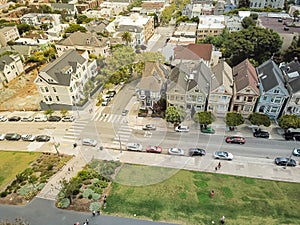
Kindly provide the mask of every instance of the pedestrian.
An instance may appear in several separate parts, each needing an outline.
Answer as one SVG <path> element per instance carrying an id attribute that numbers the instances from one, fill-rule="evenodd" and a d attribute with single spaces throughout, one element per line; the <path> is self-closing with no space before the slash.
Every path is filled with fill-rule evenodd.
<path id="1" fill-rule="evenodd" d="M 215 168 L 215 171 L 219 170 L 218 169 L 217 165 Z"/>
<path id="2" fill-rule="evenodd" d="M 97 213 L 97 215 L 100 215 L 100 210 L 98 210 Z"/>
<path id="3" fill-rule="evenodd" d="M 106 199 L 103 200 L 104 204 L 106 204 Z"/>
<path id="4" fill-rule="evenodd" d="M 90 224 L 89 223 L 89 221 L 86 217 L 86 225 Z"/>
<path id="5" fill-rule="evenodd" d="M 96 214 L 95 210 L 92 211 L 92 216 L 94 217 Z"/>
<path id="6" fill-rule="evenodd" d="M 69 166 L 68 169 L 69 173 L 71 170 Z"/>
<path id="7" fill-rule="evenodd" d="M 215 193 L 213 189 L 210 193 L 210 197 L 213 198 Z"/>
<path id="8" fill-rule="evenodd" d="M 225 216 L 222 216 L 221 221 L 220 219 L 221 224 L 225 224 Z"/>
<path id="9" fill-rule="evenodd" d="M 105 209 L 107 204 L 107 203 L 105 201 L 104 206 Z"/>
<path id="10" fill-rule="evenodd" d="M 217 167 L 218 167 L 219 170 L 221 167 L 221 163 L 219 162 Z"/>

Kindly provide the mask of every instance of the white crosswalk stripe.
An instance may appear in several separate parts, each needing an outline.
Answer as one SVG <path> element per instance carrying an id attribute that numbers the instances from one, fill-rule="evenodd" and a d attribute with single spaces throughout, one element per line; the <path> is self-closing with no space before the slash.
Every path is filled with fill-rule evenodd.
<path id="1" fill-rule="evenodd" d="M 74 142 L 74 141 L 78 140 L 79 137 L 82 131 L 88 123 L 90 121 L 80 120 L 82 121 L 78 120 L 80 121 L 75 121 L 70 127 L 62 139 L 62 141 L 70 142 Z"/>
<path id="2" fill-rule="evenodd" d="M 126 122 L 126 118 L 124 116 L 117 114 L 105 114 L 101 112 L 99 112 L 95 114 L 93 118 L 94 121 L 104 122 L 111 123 L 115 123 Z"/>
<path id="3" fill-rule="evenodd" d="M 115 144 L 119 144 L 120 142 L 124 144 L 125 143 L 127 143 L 131 135 L 132 131 L 132 129 L 126 124 L 122 125 L 121 126 L 118 130 L 114 139 L 113 143 Z"/>

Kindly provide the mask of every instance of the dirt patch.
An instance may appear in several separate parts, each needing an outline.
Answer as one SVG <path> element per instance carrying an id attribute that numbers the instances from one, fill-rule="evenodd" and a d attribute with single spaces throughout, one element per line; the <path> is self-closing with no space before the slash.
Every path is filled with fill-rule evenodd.
<path id="1" fill-rule="evenodd" d="M 37 89 L 36 85 L 34 84 L 34 80 L 36 79 L 38 72 L 37 70 L 34 70 L 29 73 L 21 75 L 10 82 L 9 81 L 8 87 L 4 88 L 0 90 L 0 111 L 33 111 L 40 110 L 40 104 L 41 98 Z"/>

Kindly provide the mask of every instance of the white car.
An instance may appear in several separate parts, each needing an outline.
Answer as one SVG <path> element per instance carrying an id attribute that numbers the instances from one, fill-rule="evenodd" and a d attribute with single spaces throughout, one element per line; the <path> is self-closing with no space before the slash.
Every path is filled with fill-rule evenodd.
<path id="1" fill-rule="evenodd" d="M 93 139 L 85 138 L 86 139 L 82 139 L 82 145 L 87 146 L 91 146 L 95 147 L 97 145 L 97 141 Z"/>
<path id="2" fill-rule="evenodd" d="M 0 116 L 0 122 L 4 122 L 7 121 L 7 117 L 5 116 Z"/>
<path id="3" fill-rule="evenodd" d="M 72 116 L 66 116 L 62 117 L 62 122 L 72 122 L 76 119 Z"/>
<path id="4" fill-rule="evenodd" d="M 128 143 L 126 146 L 127 150 L 130 151 L 140 151 L 138 152 L 142 151 L 142 147 L 143 148 L 141 144 L 135 143 Z"/>
<path id="5" fill-rule="evenodd" d="M 24 117 L 20 120 L 23 122 L 31 122 L 35 119 L 31 116 L 27 116 L 25 117 Z"/>
<path id="6" fill-rule="evenodd" d="M 231 153 L 224 151 L 215 151 L 214 154 L 214 158 L 217 159 L 231 160 L 233 159 L 233 155 Z"/>
<path id="7" fill-rule="evenodd" d="M 35 116 L 34 119 L 35 122 L 46 122 L 48 120 L 46 116 Z"/>
<path id="8" fill-rule="evenodd" d="M 0 134 L 0 141 L 6 140 L 5 139 L 5 134 Z"/>
<path id="9" fill-rule="evenodd" d="M 168 154 L 173 155 L 184 156 L 185 154 L 184 155 L 184 150 L 180 148 L 171 148 L 168 150 Z"/>
<path id="10" fill-rule="evenodd" d="M 180 125 L 176 127 L 175 130 L 177 132 L 189 132 L 189 127 L 187 126 Z"/>
<path id="11" fill-rule="evenodd" d="M 35 141 L 36 137 L 37 136 L 26 134 L 24 135 L 22 135 L 21 138 L 23 141 L 32 141 L 30 142 Z"/>
<path id="12" fill-rule="evenodd" d="M 142 129 L 145 130 L 156 130 L 156 126 L 152 124 L 147 124 L 145 125 L 144 125 Z"/>

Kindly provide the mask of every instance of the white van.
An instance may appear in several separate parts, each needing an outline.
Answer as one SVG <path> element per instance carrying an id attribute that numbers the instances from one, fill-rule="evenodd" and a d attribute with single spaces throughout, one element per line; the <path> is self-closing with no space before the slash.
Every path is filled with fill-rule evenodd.
<path id="1" fill-rule="evenodd" d="M 189 127 L 187 126 L 180 125 L 176 127 L 175 130 L 177 132 L 189 132 Z"/>
<path id="2" fill-rule="evenodd" d="M 91 146 L 95 147 L 97 145 L 97 141 L 93 139 L 86 138 L 82 140 L 82 145 L 87 146 Z"/>
<path id="3" fill-rule="evenodd" d="M 128 143 L 126 146 L 127 150 L 130 151 L 137 151 L 141 152 L 142 150 L 142 145 L 137 143 Z"/>

